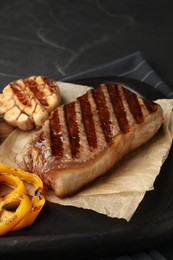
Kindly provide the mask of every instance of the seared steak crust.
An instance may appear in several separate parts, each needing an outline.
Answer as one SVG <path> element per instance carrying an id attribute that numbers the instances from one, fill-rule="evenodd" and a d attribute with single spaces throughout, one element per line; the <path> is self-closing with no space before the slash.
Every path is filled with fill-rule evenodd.
<path id="1" fill-rule="evenodd" d="M 51 113 L 49 118 L 44 124 L 42 128 L 25 148 L 22 154 L 18 155 L 16 159 L 18 166 L 28 171 L 37 173 L 46 185 L 55 191 L 56 195 L 60 197 L 64 197 L 76 193 L 84 186 L 104 174 L 116 163 L 127 154 L 140 146 L 153 137 L 162 124 L 163 118 L 162 109 L 157 103 L 146 100 L 119 84 L 115 85 L 110 85 L 102 84 L 96 88 L 90 90 L 69 104 L 62 105 L 57 108 Z"/>

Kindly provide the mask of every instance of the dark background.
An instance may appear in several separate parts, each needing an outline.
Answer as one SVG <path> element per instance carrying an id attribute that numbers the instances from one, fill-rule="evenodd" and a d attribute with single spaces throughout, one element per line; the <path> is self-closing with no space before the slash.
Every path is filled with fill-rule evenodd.
<path id="1" fill-rule="evenodd" d="M 173 87 L 173 50 L 173 2 L 169 0 L 157 0 L 159 1 L 147 0 L 143 1 L 137 0 L 65 0 L 14 0 L 0 0 L 0 85 L 3 87 L 12 80 L 38 74 L 46 75 L 55 79 L 55 80 L 71 74 L 76 73 L 101 64 L 106 63 L 137 51 L 141 51 L 153 67 L 166 82 L 169 85 Z"/>
<path id="2" fill-rule="evenodd" d="M 78 0 L 74 1 L 66 0 L 18 0 L 14 1 L 6 0 L 0 0 L 0 88 L 1 90 L 11 81 L 33 75 L 45 75 L 56 80 L 90 69 L 96 66 L 108 63 L 137 51 L 141 51 L 145 58 L 160 76 L 169 86 L 173 88 L 173 2 L 168 0 L 149 1 L 129 0 Z M 173 259 L 173 251 L 171 247 L 173 243 L 173 237 L 171 241 L 166 242 L 161 246 L 151 249 L 150 256 L 147 253 L 136 256 L 130 257 L 125 259 L 166 259 Z"/>

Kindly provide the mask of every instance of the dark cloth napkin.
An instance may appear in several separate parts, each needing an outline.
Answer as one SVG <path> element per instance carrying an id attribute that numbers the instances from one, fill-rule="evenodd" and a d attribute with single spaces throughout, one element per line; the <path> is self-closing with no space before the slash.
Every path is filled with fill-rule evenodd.
<path id="1" fill-rule="evenodd" d="M 142 53 L 139 51 L 126 56 L 119 59 L 106 64 L 102 64 L 89 70 L 71 75 L 66 77 L 64 77 L 60 80 L 68 82 L 75 80 L 79 80 L 85 78 L 104 77 L 110 77 L 114 76 L 123 77 L 127 77 L 133 79 L 135 79 L 148 84 L 153 88 L 157 90 L 162 93 L 165 98 L 173 98 L 173 91 L 160 77 L 145 58 Z M 102 260 L 153 260 L 166 260 L 166 258 L 160 253 L 158 249 L 152 249 L 145 252 L 140 252 L 135 254 L 125 255 L 113 258 L 102 258 Z"/>
<path id="2" fill-rule="evenodd" d="M 106 64 L 102 64 L 89 70 L 71 75 L 66 77 L 64 77 L 60 80 L 67 81 L 69 81 L 73 79 L 80 79 L 89 77 L 110 76 L 126 77 L 130 78 L 135 79 L 148 84 L 152 87 L 161 92 L 165 97 L 166 98 L 173 98 L 173 89 L 170 88 L 160 77 L 157 73 L 146 60 L 143 55 L 140 51 L 139 51 L 119 59 Z"/>

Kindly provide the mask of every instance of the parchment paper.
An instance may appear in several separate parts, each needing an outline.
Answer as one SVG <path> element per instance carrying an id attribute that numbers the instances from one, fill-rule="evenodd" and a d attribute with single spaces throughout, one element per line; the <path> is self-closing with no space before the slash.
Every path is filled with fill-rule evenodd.
<path id="1" fill-rule="evenodd" d="M 123 218 L 129 221 L 139 205 L 147 191 L 154 189 L 154 183 L 157 176 L 163 163 L 167 157 L 171 147 L 173 136 L 173 115 L 172 111 L 173 107 L 173 100 L 165 99 L 154 101 L 161 105 L 164 113 L 164 121 L 163 125 L 156 135 L 149 142 L 138 149 L 134 152 L 127 156 L 111 170 L 109 174 L 101 178 L 96 182 L 92 184 L 92 185 L 76 195 L 65 199 L 60 199 L 51 191 L 45 188 L 45 196 L 48 201 L 55 203 L 90 209 L 113 218 Z M 16 129 L 9 136 L 0 147 L 0 163 L 7 163 L 16 166 L 15 161 L 16 154 L 22 150 L 22 149 L 35 132 L 36 131 L 26 132 Z M 83 94 L 88 90 L 87 86 L 76 85 L 68 83 L 58 82 L 63 102 L 66 103 Z"/>

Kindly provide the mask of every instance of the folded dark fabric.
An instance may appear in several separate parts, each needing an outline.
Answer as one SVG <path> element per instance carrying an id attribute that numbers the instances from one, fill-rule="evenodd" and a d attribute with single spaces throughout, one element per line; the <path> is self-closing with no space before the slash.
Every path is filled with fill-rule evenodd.
<path id="1" fill-rule="evenodd" d="M 173 89 L 170 88 L 160 77 L 157 73 L 146 60 L 143 55 L 140 51 L 138 51 L 122 58 L 111 62 L 106 64 L 103 64 L 99 66 L 92 68 L 89 70 L 75 74 L 65 77 L 64 76 L 61 80 L 65 81 L 69 81 L 72 79 L 80 79 L 88 77 L 111 76 L 115 76 L 132 78 L 148 84 L 159 91 L 167 98 L 173 98 Z"/>

